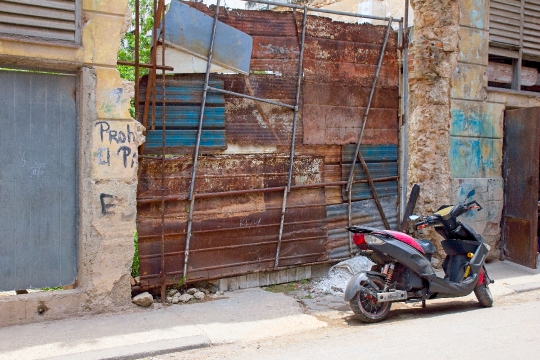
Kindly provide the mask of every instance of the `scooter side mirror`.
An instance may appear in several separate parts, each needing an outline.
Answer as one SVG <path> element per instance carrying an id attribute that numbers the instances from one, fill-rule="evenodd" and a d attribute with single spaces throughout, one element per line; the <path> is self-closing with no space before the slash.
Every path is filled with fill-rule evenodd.
<path id="1" fill-rule="evenodd" d="M 421 217 L 417 215 L 411 215 L 410 217 L 409 215 L 409 220 L 414 221 L 419 219 Z"/>
<path id="2" fill-rule="evenodd" d="M 467 198 L 470 198 L 475 195 L 475 189 L 471 190 L 467 195 Z"/>

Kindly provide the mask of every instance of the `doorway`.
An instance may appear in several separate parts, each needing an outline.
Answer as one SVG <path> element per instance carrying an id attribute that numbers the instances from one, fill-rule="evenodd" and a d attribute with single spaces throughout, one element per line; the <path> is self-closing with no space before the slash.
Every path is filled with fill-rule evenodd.
<path id="1" fill-rule="evenodd" d="M 501 254 L 503 258 L 534 269 L 537 267 L 538 249 L 538 237 L 540 233 L 538 219 L 539 202 L 540 196 L 539 190 L 540 124 L 540 107 L 529 108 L 505 111 L 504 125 L 503 174 L 505 184 L 504 191 L 504 206 L 502 224 Z"/>

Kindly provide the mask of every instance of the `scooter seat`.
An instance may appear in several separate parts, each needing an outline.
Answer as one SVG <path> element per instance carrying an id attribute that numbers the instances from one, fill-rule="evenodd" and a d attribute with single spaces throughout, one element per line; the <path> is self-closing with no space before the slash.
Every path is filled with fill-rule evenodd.
<path id="1" fill-rule="evenodd" d="M 425 254 L 429 254 L 431 255 L 435 253 L 436 252 L 436 248 L 435 247 L 429 240 L 423 239 L 415 239 L 424 251 Z"/>

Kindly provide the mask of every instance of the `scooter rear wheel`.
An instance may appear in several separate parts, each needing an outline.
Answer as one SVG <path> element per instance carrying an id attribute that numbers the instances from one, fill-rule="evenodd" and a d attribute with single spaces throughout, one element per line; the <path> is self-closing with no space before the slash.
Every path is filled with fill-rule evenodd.
<path id="1" fill-rule="evenodd" d="M 474 292 L 477 299 L 482 307 L 492 307 L 493 303 L 493 297 L 490 290 L 488 286 L 487 286 L 483 284 L 475 288 Z"/>
<path id="2" fill-rule="evenodd" d="M 368 323 L 373 323 L 381 321 L 387 316 L 390 310 L 391 306 L 390 302 L 377 303 L 377 299 L 371 295 L 360 290 L 350 301 L 351 308 L 359 320 Z M 383 284 L 381 280 L 377 278 L 371 277 L 371 280 L 381 289 L 383 288 Z M 370 284 L 366 283 L 363 286 L 367 289 L 377 293 L 380 290 L 372 287 Z"/>

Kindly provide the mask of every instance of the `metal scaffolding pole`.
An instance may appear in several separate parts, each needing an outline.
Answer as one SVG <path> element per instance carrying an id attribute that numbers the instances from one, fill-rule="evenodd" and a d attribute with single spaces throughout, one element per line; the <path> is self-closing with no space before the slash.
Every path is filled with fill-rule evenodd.
<path id="1" fill-rule="evenodd" d="M 392 23 L 392 18 L 389 19 L 386 31 L 384 41 L 381 50 L 376 71 L 372 85 L 369 97 L 368 102 L 363 118 L 361 126 L 360 131 L 359 137 L 354 155 L 352 164 L 348 180 L 347 189 L 348 191 L 352 184 L 354 173 L 354 168 L 356 164 L 357 155 L 360 149 L 362 139 L 365 126 L 369 112 L 372 100 L 381 68 L 385 50 L 389 35 Z"/>
<path id="2" fill-rule="evenodd" d="M 206 102 L 211 65 L 217 25 L 220 5 L 220 0 L 217 0 L 217 2 L 212 31 L 210 46 L 207 61 L 207 65 L 200 113 L 196 143 L 193 164 L 192 174 L 188 199 L 190 202 L 190 207 L 187 228 L 185 253 L 184 262 L 183 277 L 187 279 L 187 273 L 189 257 L 189 252 L 191 236 L 191 232 L 193 221 L 193 217 L 195 201 L 195 197 L 193 196 L 198 158 L 202 133 L 202 128 L 204 117 L 204 113 Z"/>
<path id="3" fill-rule="evenodd" d="M 275 265 L 276 269 L 279 265 L 279 257 L 283 235 L 283 231 L 287 199 L 287 194 L 290 192 L 292 179 L 294 158 L 296 132 L 297 128 L 298 112 L 299 111 L 298 104 L 299 104 L 303 69 L 303 58 L 305 43 L 305 34 L 307 18 L 307 6 L 304 6 L 304 10 L 302 26 L 301 45 L 299 58 L 297 82 L 295 104 L 294 108 L 293 125 L 291 139 L 291 143 L 289 171 L 288 175 L 287 186 L 284 192 L 281 215 L 279 233 L 278 242 L 276 252 Z"/>

